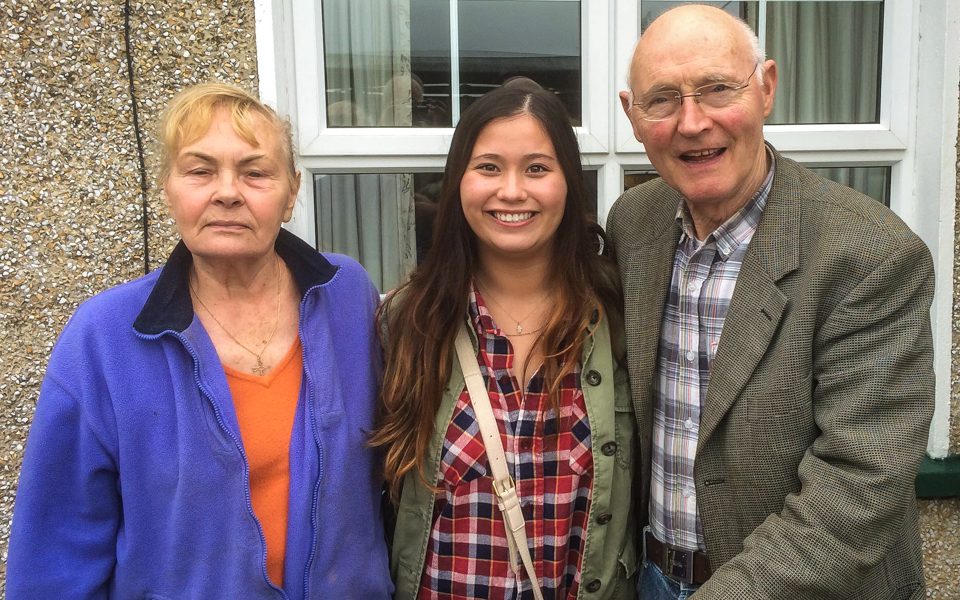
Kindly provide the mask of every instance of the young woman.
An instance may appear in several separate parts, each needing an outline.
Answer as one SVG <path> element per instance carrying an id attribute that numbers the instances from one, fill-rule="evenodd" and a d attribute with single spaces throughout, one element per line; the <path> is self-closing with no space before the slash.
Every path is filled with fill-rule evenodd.
<path id="1" fill-rule="evenodd" d="M 587 219 L 585 190 L 577 142 L 562 104 L 551 92 L 507 86 L 480 98 L 465 112 L 456 129 L 445 170 L 432 247 L 420 269 L 380 308 L 386 360 L 380 421 L 372 442 L 385 449 L 385 477 L 398 508 L 391 563 L 398 598 L 535 598 L 535 586 L 545 598 L 631 598 L 635 592 L 631 581 L 635 566 L 634 529 L 631 507 L 633 422 L 625 375 L 617 363 L 621 301 L 614 263 L 602 254 L 602 231 Z M 474 409 L 478 400 L 490 403 L 511 483 L 515 483 L 530 562 L 526 567 L 512 550 L 499 505 L 504 486 L 495 487 L 490 458 Z M 464 369 L 455 350 L 455 339 L 463 328 L 469 333 L 468 367 L 479 368 L 488 400 L 471 397 L 465 386 Z"/>

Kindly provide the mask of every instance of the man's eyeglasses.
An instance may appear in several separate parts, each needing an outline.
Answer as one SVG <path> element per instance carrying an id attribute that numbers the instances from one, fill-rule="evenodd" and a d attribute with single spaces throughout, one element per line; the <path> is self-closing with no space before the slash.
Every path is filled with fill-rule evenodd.
<path id="1" fill-rule="evenodd" d="M 727 107 L 740 97 L 756 71 L 756 67 L 742 83 L 724 81 L 718 81 L 698 87 L 691 93 L 683 94 L 676 90 L 663 90 L 653 92 L 640 96 L 638 100 L 630 104 L 637 108 L 642 119 L 649 121 L 662 121 L 672 118 L 679 110 L 684 98 L 692 98 L 699 104 L 707 108 L 720 109 Z"/>

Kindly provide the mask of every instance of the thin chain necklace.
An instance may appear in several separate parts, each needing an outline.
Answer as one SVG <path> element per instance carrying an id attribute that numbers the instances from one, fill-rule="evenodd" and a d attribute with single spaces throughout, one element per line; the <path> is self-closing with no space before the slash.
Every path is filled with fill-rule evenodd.
<path id="1" fill-rule="evenodd" d="M 483 294 L 506 314 L 509 318 L 515 322 L 515 334 L 503 333 L 507 337 L 520 337 L 534 334 L 544 330 L 545 324 L 535 329 L 525 329 L 521 323 L 530 318 L 546 301 L 549 296 L 549 292 L 545 294 L 541 299 L 527 315 L 521 319 L 517 319 L 501 304 L 496 299 L 489 291 L 486 285 L 481 283 L 477 277 L 477 286 Z"/>
<path id="2" fill-rule="evenodd" d="M 202 300 L 193 285 L 192 281 L 188 281 L 189 288 L 200 305 L 215 322 L 229 337 L 232 340 L 243 349 L 253 355 L 256 359 L 257 363 L 252 369 L 253 373 L 259 376 L 263 376 L 273 366 L 267 366 L 263 364 L 262 356 L 274 337 L 279 327 L 280 311 L 281 305 L 280 298 L 281 292 L 282 274 L 283 270 L 280 266 L 280 261 L 278 256 L 276 261 L 277 275 L 277 308 L 274 327 L 270 335 L 259 352 L 256 352 L 245 345 L 231 333 L 213 313 L 207 305 Z"/>

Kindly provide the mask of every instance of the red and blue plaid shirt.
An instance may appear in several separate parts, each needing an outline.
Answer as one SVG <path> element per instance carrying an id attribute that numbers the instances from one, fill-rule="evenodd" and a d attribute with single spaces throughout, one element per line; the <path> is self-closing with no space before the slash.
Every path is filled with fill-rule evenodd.
<path id="1" fill-rule="evenodd" d="M 525 520 L 528 546 L 545 597 L 575 599 L 580 583 L 580 568 L 591 500 L 593 467 L 590 428 L 580 381 L 580 366 L 561 380 L 559 424 L 545 388 L 542 368 L 532 377 L 525 392 L 520 387 L 512 369 L 514 356 L 511 344 L 494 323 L 475 287 L 470 296 L 470 313 L 479 341 L 478 360 L 500 432 L 508 467 L 516 483 Z M 530 583 L 521 565 L 517 574 L 510 569 L 505 528 L 497 505 L 485 450 L 468 394 L 465 388 L 460 394 L 444 438 L 433 521 L 418 598 L 423 599 L 452 598 L 533 599 Z"/>

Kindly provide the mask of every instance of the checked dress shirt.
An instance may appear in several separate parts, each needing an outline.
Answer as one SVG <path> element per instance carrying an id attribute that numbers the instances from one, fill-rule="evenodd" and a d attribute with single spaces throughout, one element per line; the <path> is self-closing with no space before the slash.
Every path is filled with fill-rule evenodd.
<path id="1" fill-rule="evenodd" d="M 723 325 L 743 259 L 764 209 L 774 174 L 772 166 L 760 189 L 742 208 L 702 241 L 696 238 L 690 216 L 682 201 L 676 214 L 683 230 L 675 254 L 669 293 L 663 316 L 656 373 L 649 514 L 650 527 L 658 540 L 688 550 L 706 550 L 698 511 L 693 467 L 697 446 L 701 407 L 705 397 Z"/>

